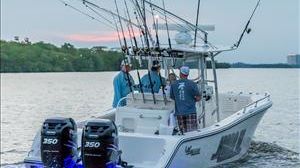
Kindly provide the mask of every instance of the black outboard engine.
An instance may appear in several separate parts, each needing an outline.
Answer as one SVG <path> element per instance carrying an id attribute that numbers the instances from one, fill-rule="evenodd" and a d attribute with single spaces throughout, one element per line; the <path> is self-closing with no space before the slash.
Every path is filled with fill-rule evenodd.
<path id="1" fill-rule="evenodd" d="M 50 168 L 67 168 L 74 167 L 76 163 L 77 159 L 77 128 L 76 124 L 73 119 L 69 118 L 49 118 L 51 119 L 46 119 L 42 127 L 41 134 L 41 155 L 42 161 L 45 167 Z"/>
<path id="2" fill-rule="evenodd" d="M 81 152 L 83 167 L 88 168 L 116 168 L 119 162 L 121 153 L 118 148 L 118 135 L 116 126 L 113 121 L 109 120 L 100 119 L 98 120 L 91 120 L 87 122 L 83 130 L 82 137 L 82 150 Z"/>

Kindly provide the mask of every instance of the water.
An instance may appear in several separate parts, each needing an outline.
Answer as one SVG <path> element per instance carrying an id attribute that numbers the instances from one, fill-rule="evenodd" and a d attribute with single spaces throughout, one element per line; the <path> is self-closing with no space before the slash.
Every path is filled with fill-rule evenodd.
<path id="1" fill-rule="evenodd" d="M 71 117 L 77 120 L 84 120 L 95 114 L 110 108 L 113 94 L 112 79 L 116 72 L 103 72 L 99 73 L 63 73 L 1 74 L 1 167 L 22 167 L 22 162 L 30 147 L 34 136 L 37 130 L 45 118 L 55 116 L 62 116 Z M 248 155 L 243 160 L 221 167 L 243 167 L 247 168 L 258 167 L 287 167 L 294 168 L 300 166 L 299 156 L 300 146 L 300 118 L 299 79 L 300 69 L 225 69 L 218 71 L 220 91 L 230 91 L 263 92 L 267 91 L 271 94 L 274 105 L 266 114 L 258 127 Z"/>

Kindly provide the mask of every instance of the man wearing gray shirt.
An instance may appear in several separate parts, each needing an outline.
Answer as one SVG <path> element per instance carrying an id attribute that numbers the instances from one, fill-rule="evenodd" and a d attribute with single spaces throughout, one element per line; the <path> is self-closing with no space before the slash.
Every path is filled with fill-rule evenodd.
<path id="1" fill-rule="evenodd" d="M 175 115 L 177 119 L 179 127 L 183 133 L 185 132 L 189 132 L 197 129 L 197 122 L 196 107 L 195 105 L 198 100 L 199 102 L 201 98 L 199 90 L 196 84 L 192 81 L 187 79 L 189 74 L 189 67 L 183 65 L 180 69 L 180 80 L 175 81 L 171 86 L 170 93 L 170 98 L 174 100 L 175 102 Z"/>

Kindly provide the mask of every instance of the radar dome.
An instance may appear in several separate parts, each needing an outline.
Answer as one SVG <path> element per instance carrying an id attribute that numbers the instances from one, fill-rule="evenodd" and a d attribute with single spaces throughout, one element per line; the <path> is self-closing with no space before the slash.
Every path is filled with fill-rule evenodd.
<path id="1" fill-rule="evenodd" d="M 175 40 L 177 44 L 185 44 L 187 45 L 191 43 L 193 39 L 192 39 L 191 35 L 187 32 L 180 32 L 175 35 Z"/>

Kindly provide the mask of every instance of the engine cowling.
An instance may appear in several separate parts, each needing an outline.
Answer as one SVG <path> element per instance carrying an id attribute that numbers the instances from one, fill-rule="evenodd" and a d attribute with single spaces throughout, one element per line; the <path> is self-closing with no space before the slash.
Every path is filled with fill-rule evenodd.
<path id="1" fill-rule="evenodd" d="M 45 120 L 42 127 L 41 134 L 41 158 L 43 163 L 45 167 L 50 168 L 62 168 L 73 167 L 76 165 L 77 157 L 77 128 L 76 124 L 74 120 L 70 118 L 50 118 Z"/>
<path id="2" fill-rule="evenodd" d="M 83 130 L 82 137 L 82 141 L 81 154 L 83 166 L 87 168 L 115 168 L 119 164 L 120 158 L 121 153 L 118 148 L 118 134 L 116 126 L 113 121 L 109 120 L 100 119 L 98 120 L 91 120 L 86 123 Z"/>

